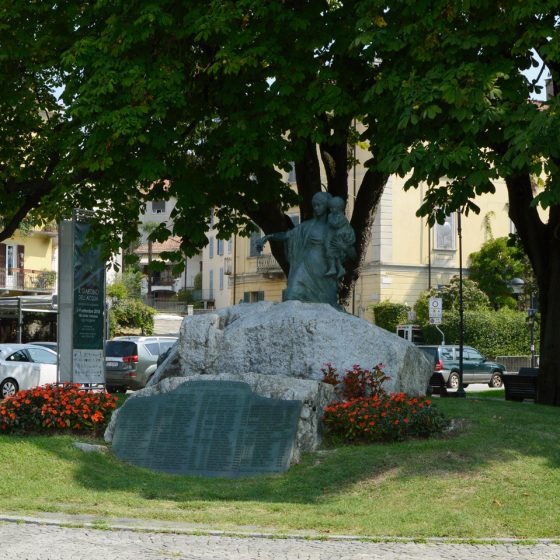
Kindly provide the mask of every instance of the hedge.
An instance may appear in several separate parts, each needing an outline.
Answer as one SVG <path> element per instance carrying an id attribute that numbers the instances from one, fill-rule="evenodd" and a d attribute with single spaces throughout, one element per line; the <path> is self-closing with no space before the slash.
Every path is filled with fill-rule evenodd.
<path id="1" fill-rule="evenodd" d="M 494 360 L 496 356 L 507 355 L 530 355 L 530 331 L 527 321 L 527 314 L 505 308 L 497 311 L 489 310 L 464 311 L 464 343 L 477 349 L 487 357 Z M 459 344 L 459 313 L 452 311 L 444 311 L 442 323 L 439 327 L 445 334 L 445 344 Z M 423 328 L 426 344 L 441 344 L 441 335 L 434 326 L 428 325 Z M 534 333 L 535 337 L 535 343 L 538 349 L 539 332 L 538 325 L 535 325 Z"/>
<path id="2" fill-rule="evenodd" d="M 374 317 L 374 322 L 377 326 L 385 329 L 392 333 L 396 333 L 396 327 L 400 324 L 404 324 L 408 323 L 408 312 L 410 311 L 410 307 L 404 304 L 394 303 L 388 301 L 384 301 L 371 306 Z"/>

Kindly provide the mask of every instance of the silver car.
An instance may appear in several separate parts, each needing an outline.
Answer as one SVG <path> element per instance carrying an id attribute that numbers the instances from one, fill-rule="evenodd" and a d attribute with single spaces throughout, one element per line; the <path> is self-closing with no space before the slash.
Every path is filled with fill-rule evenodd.
<path id="1" fill-rule="evenodd" d="M 109 392 L 124 392 L 128 389 L 136 390 L 144 387 L 156 369 L 158 357 L 177 342 L 177 337 L 167 336 L 120 336 L 106 342 L 105 355 L 105 373 L 106 387 Z"/>

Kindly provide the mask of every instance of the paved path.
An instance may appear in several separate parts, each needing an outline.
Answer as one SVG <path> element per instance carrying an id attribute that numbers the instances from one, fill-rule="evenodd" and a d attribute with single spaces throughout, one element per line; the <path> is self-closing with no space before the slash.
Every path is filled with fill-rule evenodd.
<path id="1" fill-rule="evenodd" d="M 174 534 L 147 530 L 109 529 L 96 529 L 89 527 L 74 528 L 60 525 L 29 522 L 0 521 L 0 560 L 157 560 L 333 560 L 480 560 L 560 560 L 560 545 L 548 543 L 525 545 L 512 543 L 490 544 L 473 544 L 390 542 L 363 542 L 355 540 L 318 540 L 291 538 L 266 538 L 255 536 L 232 537 L 215 535 Z"/>

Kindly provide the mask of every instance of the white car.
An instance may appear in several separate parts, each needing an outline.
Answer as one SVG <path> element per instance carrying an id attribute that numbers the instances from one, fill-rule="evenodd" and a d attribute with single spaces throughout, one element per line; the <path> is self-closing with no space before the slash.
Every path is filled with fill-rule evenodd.
<path id="1" fill-rule="evenodd" d="M 57 383 L 57 354 L 53 350 L 30 344 L 9 344 L 0 344 L 0 399 L 14 395 L 20 390 L 25 390 L 49 383 Z"/>

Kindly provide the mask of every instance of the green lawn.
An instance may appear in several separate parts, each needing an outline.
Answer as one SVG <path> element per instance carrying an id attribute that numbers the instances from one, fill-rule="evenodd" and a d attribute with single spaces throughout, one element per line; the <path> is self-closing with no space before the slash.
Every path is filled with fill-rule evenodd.
<path id="1" fill-rule="evenodd" d="M 181 477 L 158 474 L 123 464 L 108 455 L 85 454 L 72 446 L 73 437 L 0 437 L 0 458 L 3 473 L 0 479 L 0 509 L 6 512 L 30 513 L 40 511 L 93 514 L 105 517 L 132 517 L 208 524 L 223 529 L 246 526 L 284 531 L 313 530 L 324 533 L 414 537 L 441 536 L 471 538 L 482 537 L 560 537 L 560 410 L 556 408 L 470 397 L 466 399 L 436 399 L 436 403 L 448 416 L 460 419 L 458 433 L 441 439 L 394 444 L 343 447 L 325 450 L 308 457 L 287 474 L 234 480 Z"/>

